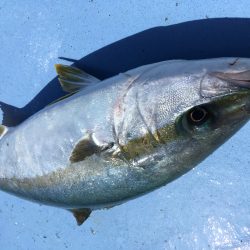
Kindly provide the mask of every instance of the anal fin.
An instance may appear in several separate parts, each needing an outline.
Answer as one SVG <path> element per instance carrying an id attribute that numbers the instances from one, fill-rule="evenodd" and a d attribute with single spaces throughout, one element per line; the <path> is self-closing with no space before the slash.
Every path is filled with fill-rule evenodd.
<path id="1" fill-rule="evenodd" d="M 91 209 L 87 208 L 82 208 L 78 209 L 69 209 L 70 212 L 72 212 L 77 222 L 77 223 L 79 226 L 83 224 L 90 215 L 92 211 Z"/>

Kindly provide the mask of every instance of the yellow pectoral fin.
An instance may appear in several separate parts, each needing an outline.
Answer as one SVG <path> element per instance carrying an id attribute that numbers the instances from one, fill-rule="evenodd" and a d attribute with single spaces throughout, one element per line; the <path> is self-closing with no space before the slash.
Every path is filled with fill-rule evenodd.
<path id="1" fill-rule="evenodd" d="M 69 159 L 71 163 L 74 163 L 82 161 L 87 157 L 103 152 L 110 149 L 114 146 L 114 143 L 112 142 L 108 143 L 104 143 L 101 145 L 97 145 L 94 141 L 92 137 L 92 135 L 87 135 L 86 138 L 84 138 L 78 141 L 77 143 L 74 147 L 71 154 L 70 159 Z"/>
<path id="2" fill-rule="evenodd" d="M 75 163 L 81 161 L 82 161 L 87 157 L 99 152 L 100 151 L 100 147 L 99 147 L 89 138 L 85 138 L 87 139 L 80 140 L 75 146 L 73 150 L 71 155 L 70 160 L 71 163 Z"/>

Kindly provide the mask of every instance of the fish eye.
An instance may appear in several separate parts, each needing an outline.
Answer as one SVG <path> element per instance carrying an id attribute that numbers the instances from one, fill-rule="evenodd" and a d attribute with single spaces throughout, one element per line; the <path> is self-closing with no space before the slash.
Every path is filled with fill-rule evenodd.
<path id="1" fill-rule="evenodd" d="M 205 104 L 206 105 L 202 104 L 204 105 L 195 106 L 186 112 L 181 116 L 179 117 L 182 119 L 177 119 L 176 122 L 176 127 L 180 134 L 181 133 L 185 132 L 183 133 L 193 134 L 193 133 L 197 134 L 209 131 L 213 128 L 213 125 L 217 118 L 216 112 L 212 109 L 215 109 L 209 105 Z"/>
<path id="2" fill-rule="evenodd" d="M 197 126 L 201 125 L 208 120 L 209 116 L 209 112 L 203 107 L 199 106 L 192 108 L 188 114 L 188 118 L 187 116 L 189 123 L 191 123 L 193 125 Z"/>

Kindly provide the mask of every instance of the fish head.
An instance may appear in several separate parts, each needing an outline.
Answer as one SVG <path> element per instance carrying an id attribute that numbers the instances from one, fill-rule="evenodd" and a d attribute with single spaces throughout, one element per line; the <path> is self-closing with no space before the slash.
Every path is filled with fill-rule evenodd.
<path id="1" fill-rule="evenodd" d="M 182 78 L 181 83 L 175 80 L 168 87 L 173 96 L 169 100 L 169 96 L 165 95 L 168 100 L 167 101 L 164 108 L 158 106 L 157 113 L 158 119 L 161 119 L 161 125 L 157 132 L 158 137 L 165 145 L 166 152 L 170 153 L 170 161 L 179 168 L 178 173 L 179 174 L 190 169 L 204 159 L 226 141 L 248 121 L 250 117 L 250 71 L 236 72 L 221 72 L 212 71 L 208 72 L 200 72 L 197 76 L 197 72 L 192 76 Z M 171 110 L 166 113 L 166 109 Z M 162 92 L 164 96 L 163 88 Z"/>
<path id="2" fill-rule="evenodd" d="M 118 127 L 120 147 L 127 159 L 154 169 L 159 169 L 159 175 L 153 174 L 157 180 L 158 186 L 174 179 L 191 169 L 213 152 L 243 126 L 250 119 L 250 70 L 250 61 L 246 59 L 238 61 L 238 67 L 229 65 L 230 59 L 214 59 L 201 61 L 178 61 L 160 65 L 142 74 L 129 89 L 125 96 L 124 105 L 122 109 L 124 113 Z M 162 168 L 166 173 L 162 175 Z"/>
<path id="3" fill-rule="evenodd" d="M 245 72 L 232 73 L 212 72 L 205 74 L 197 85 L 197 95 L 195 99 L 189 98 L 189 104 L 187 101 L 187 106 L 175 120 L 175 125 L 176 133 L 181 137 L 192 140 L 202 149 L 206 152 L 212 152 L 214 150 L 228 139 L 250 119 L 250 72 L 243 71 Z M 249 78 L 247 79 L 241 77 L 249 73 Z"/>
<path id="4" fill-rule="evenodd" d="M 204 70 L 206 65 L 197 65 L 188 67 L 192 63 L 187 62 L 186 67 L 174 65 L 175 71 L 171 69 L 167 72 L 159 68 L 154 75 L 151 71 L 145 78 L 144 84 L 139 86 L 137 96 L 137 110 L 139 110 L 137 117 L 142 117 L 147 129 L 148 133 L 140 138 L 129 142 L 126 146 L 126 152 L 129 157 L 133 159 L 141 156 L 142 160 L 149 159 L 149 166 L 151 166 L 151 159 L 155 159 L 156 165 L 159 166 L 159 175 L 154 174 L 159 185 L 171 181 L 194 167 L 214 151 L 227 140 L 245 124 L 250 119 L 250 71 L 241 68 L 237 70 L 230 71 L 230 68 L 220 67 L 218 71 L 216 65 L 208 69 Z M 143 126 L 137 121 L 130 126 L 134 131 L 138 125 L 138 131 Z M 170 66 L 165 70 L 169 70 Z M 150 153 L 151 157 L 147 157 Z M 161 173 L 165 170 L 165 174 Z"/>

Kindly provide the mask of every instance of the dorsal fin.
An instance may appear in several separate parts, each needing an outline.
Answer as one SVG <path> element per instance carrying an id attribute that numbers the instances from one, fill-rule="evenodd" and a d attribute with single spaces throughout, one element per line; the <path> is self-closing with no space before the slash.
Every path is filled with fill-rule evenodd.
<path id="1" fill-rule="evenodd" d="M 91 84 L 99 82 L 100 80 L 78 68 L 70 66 L 68 66 L 60 64 L 56 64 L 55 66 L 57 73 L 59 76 L 59 80 L 62 87 L 64 91 L 69 92 L 69 93 L 78 91 L 82 88 L 91 85 Z"/>

